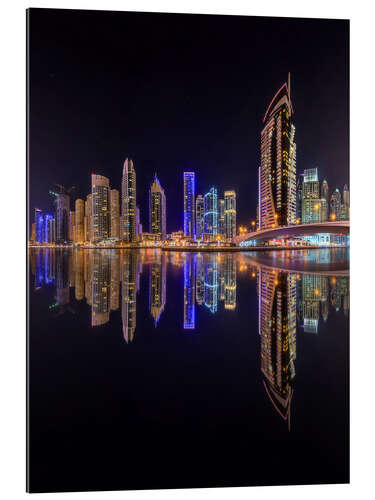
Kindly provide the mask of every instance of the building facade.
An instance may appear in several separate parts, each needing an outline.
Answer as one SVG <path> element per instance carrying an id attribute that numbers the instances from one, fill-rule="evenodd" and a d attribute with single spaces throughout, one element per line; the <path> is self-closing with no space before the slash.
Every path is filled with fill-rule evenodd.
<path id="1" fill-rule="evenodd" d="M 69 224 L 70 202 L 70 195 L 63 193 L 59 193 L 56 197 L 55 201 L 56 205 L 56 243 L 66 243 L 69 239 Z"/>
<path id="2" fill-rule="evenodd" d="M 136 241 L 137 234 L 136 225 L 136 173 L 134 167 L 133 161 L 126 158 L 123 166 L 122 185 L 121 227 L 120 229 L 121 233 L 120 237 L 124 242 L 132 243 Z"/>
<path id="3" fill-rule="evenodd" d="M 149 217 L 150 233 L 158 236 L 158 238 L 162 241 L 166 239 L 166 200 L 165 193 L 161 185 L 159 180 L 155 174 L 154 180 L 150 188 L 149 193 Z"/>
<path id="4" fill-rule="evenodd" d="M 119 195 L 119 191 L 116 189 L 111 189 L 110 192 L 110 238 L 120 239 L 120 212 Z"/>
<path id="5" fill-rule="evenodd" d="M 232 191 L 225 191 L 224 194 L 225 208 L 224 212 L 225 220 L 225 232 L 227 240 L 232 240 L 236 235 L 236 195 L 235 191 L 231 190 Z"/>
<path id="6" fill-rule="evenodd" d="M 79 243 L 85 242 L 84 229 L 85 204 L 85 203 L 83 199 L 76 199 L 75 204 L 75 241 Z"/>
<path id="7" fill-rule="evenodd" d="M 217 239 L 218 229 L 218 200 L 217 189 L 213 186 L 204 196 L 204 233 L 203 238 L 207 241 L 213 241 Z"/>
<path id="8" fill-rule="evenodd" d="M 195 208 L 195 172 L 183 172 L 184 198 L 183 228 L 185 235 L 195 240 L 196 236 Z"/>
<path id="9" fill-rule="evenodd" d="M 196 198 L 196 238 L 201 239 L 203 238 L 204 228 L 204 200 L 203 196 L 199 194 Z"/>
<path id="10" fill-rule="evenodd" d="M 330 200 L 330 219 L 333 220 L 340 220 L 341 212 L 341 194 L 338 188 L 336 188 L 334 192 L 332 194 Z"/>
<path id="11" fill-rule="evenodd" d="M 261 164 L 259 170 L 259 226 L 261 230 L 274 227 L 291 225 L 296 223 L 296 158 L 295 127 L 292 121 L 293 109 L 290 94 L 290 78 L 288 84 L 284 84 L 275 95 L 268 107 L 263 120 L 263 129 L 261 133 Z"/>
<path id="12" fill-rule="evenodd" d="M 98 242 L 109 238 L 110 234 L 110 203 L 109 196 L 110 190 L 109 179 L 103 176 L 92 174 L 92 235 L 91 240 L 94 242 Z"/>

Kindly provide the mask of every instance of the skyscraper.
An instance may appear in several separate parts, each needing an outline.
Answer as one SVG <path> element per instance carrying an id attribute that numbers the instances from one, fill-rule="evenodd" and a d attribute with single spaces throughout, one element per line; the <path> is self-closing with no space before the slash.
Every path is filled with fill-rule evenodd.
<path id="1" fill-rule="evenodd" d="M 184 196 L 184 213 L 183 222 L 184 234 L 189 237 L 195 240 L 196 236 L 195 215 L 195 172 L 183 172 Z"/>
<path id="2" fill-rule="evenodd" d="M 300 223 L 302 219 L 302 207 L 303 187 L 303 174 L 299 174 L 297 179 L 296 196 L 296 223 Z"/>
<path id="3" fill-rule="evenodd" d="M 340 219 L 343 220 L 349 220 L 350 203 L 349 198 L 349 190 L 347 185 L 345 183 L 343 190 L 343 195 L 341 207 Z"/>
<path id="4" fill-rule="evenodd" d="M 321 198 L 322 198 L 326 199 L 327 203 L 328 206 L 329 202 L 329 189 L 327 181 L 324 179 L 322 183 L 321 190 Z"/>
<path id="5" fill-rule="evenodd" d="M 85 241 L 91 241 L 92 239 L 92 196 L 93 195 L 89 194 L 86 199 L 85 206 L 86 229 L 85 237 Z"/>
<path id="6" fill-rule="evenodd" d="M 110 193 L 109 179 L 103 176 L 92 174 L 92 242 L 98 242 L 107 239 L 110 234 L 110 214 L 109 191 Z"/>
<path id="7" fill-rule="evenodd" d="M 224 213 L 225 217 L 225 222 L 226 240 L 232 240 L 236 235 L 236 195 L 235 191 L 231 190 L 232 191 L 225 191 L 224 193 L 225 209 Z"/>
<path id="8" fill-rule="evenodd" d="M 350 205 L 349 190 L 347 185 L 345 183 L 343 190 L 343 203 L 347 206 L 349 207 Z"/>
<path id="9" fill-rule="evenodd" d="M 44 218 L 44 241 L 47 243 L 51 243 L 55 241 L 55 223 L 54 225 L 55 220 L 53 216 L 48 214 L 46 214 Z"/>
<path id="10" fill-rule="evenodd" d="M 204 230 L 204 200 L 203 196 L 199 194 L 196 198 L 196 237 L 200 240 L 203 236 Z"/>
<path id="11" fill-rule="evenodd" d="M 204 196 L 204 239 L 207 241 L 215 241 L 218 233 L 218 203 L 217 190 L 215 187 L 211 187 L 211 188 Z"/>
<path id="12" fill-rule="evenodd" d="M 333 220 L 340 220 L 341 208 L 341 194 L 338 188 L 336 188 L 334 192 L 332 194 L 330 200 L 330 219 Z"/>
<path id="13" fill-rule="evenodd" d="M 70 196 L 64 193 L 60 193 L 56 195 L 55 204 L 56 202 L 56 243 L 64 243 L 68 241 L 69 237 L 68 233 L 69 231 L 69 223 L 70 201 Z"/>
<path id="14" fill-rule="evenodd" d="M 119 195 L 119 191 L 116 189 L 111 189 L 110 192 L 110 234 L 111 238 L 119 239 L 120 235 L 120 216 Z"/>
<path id="15" fill-rule="evenodd" d="M 302 223 L 304 224 L 308 223 L 321 222 L 322 218 L 322 204 L 324 207 L 325 199 L 322 203 L 319 197 L 319 187 L 318 172 L 317 168 L 312 168 L 310 169 L 305 169 L 304 172 L 302 188 Z"/>
<path id="16" fill-rule="evenodd" d="M 136 173 L 134 168 L 133 161 L 126 158 L 123 166 L 122 185 L 122 196 L 121 219 L 121 233 L 120 237 L 124 242 L 132 243 L 136 241 L 137 232 L 136 227 Z"/>
<path id="17" fill-rule="evenodd" d="M 275 95 L 267 108 L 263 121 L 263 129 L 261 133 L 261 164 L 259 170 L 259 229 L 265 229 L 277 226 L 284 226 L 296 223 L 296 145 L 294 141 L 295 127 L 292 122 L 293 109 L 290 96 L 290 74 L 287 85 L 285 82 Z"/>
<path id="18" fill-rule="evenodd" d="M 39 208 L 35 208 L 34 214 L 35 218 L 35 222 L 36 234 L 35 239 L 36 237 L 36 242 L 41 243 L 43 243 L 44 239 L 44 223 L 43 212 Z"/>
<path id="19" fill-rule="evenodd" d="M 75 240 L 75 213 L 74 211 L 70 211 L 69 215 L 68 232 L 68 238 L 70 242 L 76 241 Z"/>
<path id="20" fill-rule="evenodd" d="M 219 199 L 218 202 L 218 234 L 225 238 L 226 237 L 225 216 L 225 200 L 223 199 Z"/>
<path id="21" fill-rule="evenodd" d="M 158 235 L 161 240 L 166 240 L 166 199 L 164 191 L 161 185 L 159 180 L 155 174 L 154 180 L 150 188 L 149 195 L 149 211 L 150 233 Z"/>
<path id="22" fill-rule="evenodd" d="M 84 240 L 85 242 L 84 233 L 84 214 L 85 204 L 83 200 L 84 199 L 76 199 L 75 204 L 75 241 L 81 244 Z"/>

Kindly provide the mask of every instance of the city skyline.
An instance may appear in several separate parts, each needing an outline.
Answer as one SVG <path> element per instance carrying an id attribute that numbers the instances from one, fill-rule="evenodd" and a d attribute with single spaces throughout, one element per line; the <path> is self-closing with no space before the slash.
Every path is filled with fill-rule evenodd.
<path id="1" fill-rule="evenodd" d="M 139 30 L 149 18 L 148 14 L 120 13 L 111 33 L 99 41 L 92 38 L 98 21 L 94 12 L 87 20 L 87 14 L 79 12 L 72 15 L 67 11 L 61 11 L 61 18 L 54 17 L 51 12 L 35 9 L 32 13 L 37 30 L 31 33 L 31 48 L 40 49 L 41 55 L 34 58 L 33 82 L 36 90 L 31 99 L 30 201 L 30 208 L 37 206 L 49 214 L 51 205 L 48 192 L 56 181 L 68 186 L 75 184 L 77 198 L 84 199 L 86 178 L 92 172 L 108 177 L 118 190 L 121 180 L 121 166 L 126 156 L 133 158 L 137 166 L 138 177 L 142 179 L 137 200 L 143 225 L 148 225 L 144 217 L 148 203 L 146 187 L 156 170 L 162 179 L 170 207 L 175 207 L 167 221 L 167 233 L 180 227 L 181 216 L 178 212 L 183 183 L 175 171 L 193 171 L 199 174 L 195 193 L 203 191 L 218 175 L 221 185 L 234 189 L 237 194 L 238 224 L 247 224 L 250 213 L 255 214 L 257 197 L 256 184 L 253 180 L 259 165 L 259 127 L 266 107 L 289 70 L 292 76 L 292 96 L 297 134 L 297 171 L 319 165 L 321 178 L 328 178 L 332 186 L 349 185 L 348 170 L 347 137 L 348 108 L 347 103 L 348 82 L 346 76 L 348 60 L 346 36 L 348 27 L 345 21 L 303 20 L 292 27 L 300 32 L 299 43 L 294 49 L 293 58 L 282 64 L 277 59 L 288 42 L 291 19 L 276 20 L 260 18 L 233 18 L 229 20 L 229 29 L 234 34 L 223 57 L 241 40 L 245 42 L 232 63 L 232 72 L 223 79 L 215 79 L 219 68 L 216 56 L 210 53 L 212 61 L 208 74 L 197 80 L 190 79 L 202 67 L 203 57 L 211 44 L 208 33 L 217 43 L 222 21 L 220 16 L 203 16 L 153 15 L 151 38 L 158 35 L 161 29 L 180 21 L 191 27 L 204 26 L 199 39 L 190 46 L 183 35 L 175 35 L 178 48 L 188 53 L 183 81 L 171 79 L 178 91 L 153 95 L 154 100 L 146 99 L 148 112 L 136 98 L 137 106 L 131 105 L 131 96 L 144 96 L 144 85 L 134 87 L 134 80 L 148 82 L 147 55 L 141 50 L 138 60 L 132 59 L 133 76 L 121 79 L 122 69 L 119 74 L 120 87 L 115 83 L 113 91 L 125 113 L 123 119 L 108 100 L 99 92 L 93 104 L 91 92 L 84 97 L 73 81 L 67 88 L 61 87 L 60 76 L 71 72 L 78 63 L 74 54 L 60 50 L 57 61 L 51 58 L 54 48 L 39 47 L 43 33 L 47 35 L 52 28 L 56 33 L 66 24 L 72 27 L 72 44 L 77 33 L 77 20 L 84 19 L 88 42 L 94 45 L 109 71 L 119 66 L 111 50 L 123 22 L 131 44 L 138 40 Z M 51 101 L 50 90 L 61 97 L 61 102 L 69 98 L 73 107 L 80 101 L 84 103 L 80 120 L 95 144 L 92 151 L 79 141 L 80 134 L 67 135 L 57 127 L 58 141 L 54 135 L 46 137 L 48 120 L 54 115 L 71 122 L 74 131 L 78 123 L 66 107 L 62 109 L 59 101 Z M 158 65 L 160 71 L 153 72 L 153 83 L 157 89 L 166 83 L 166 75 L 176 75 L 180 67 L 170 50 L 161 41 L 155 45 L 155 60 L 151 64 Z M 255 54 L 254 43 L 265 25 L 281 24 L 283 34 L 276 49 L 270 41 Z M 96 122 L 88 123 L 88 103 L 107 126 L 92 129 Z M 155 132 L 155 111 L 162 106 L 164 111 L 160 132 Z M 271 45 L 274 52 L 272 69 L 263 70 Z M 248 58 L 259 72 L 250 75 L 249 62 L 245 63 L 245 50 Z M 252 35 L 245 34 L 245 22 L 255 26 Z M 198 137 L 191 127 L 193 119 L 203 133 Z M 91 77 L 91 70 L 83 61 L 84 78 Z M 169 148 L 167 131 L 173 130 L 173 146 Z M 48 141 L 48 149 L 40 149 L 41 139 Z M 89 47 L 85 45 L 78 50 L 82 56 Z M 221 83 L 214 88 L 210 85 L 213 78 Z M 41 67 L 38 61 L 43 56 L 47 64 Z M 200 124 L 210 131 L 210 136 L 203 132 Z M 321 35 L 317 42 L 314 34 L 316 29 Z M 230 92 L 231 85 L 236 85 L 237 93 Z M 46 162 L 46 151 L 54 152 Z M 44 89 L 42 102 L 39 98 L 39 90 Z M 329 63 L 335 53 L 335 67 Z M 311 78 L 311 65 L 314 65 L 314 79 Z M 201 96 L 203 92 L 207 102 L 204 106 Z M 101 81 L 103 77 L 98 73 L 95 78 Z M 183 94 L 185 90 L 188 97 L 186 103 Z M 207 88 L 213 90 L 207 97 Z M 124 132 L 127 140 L 120 139 Z M 187 103 L 190 109 L 184 113 Z M 204 51 L 199 55 L 198 47 Z M 318 48 L 324 46 L 324 53 Z"/>

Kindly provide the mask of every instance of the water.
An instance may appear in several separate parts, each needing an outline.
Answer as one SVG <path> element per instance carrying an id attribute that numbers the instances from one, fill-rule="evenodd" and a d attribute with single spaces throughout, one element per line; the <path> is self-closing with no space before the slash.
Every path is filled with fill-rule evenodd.
<path id="1" fill-rule="evenodd" d="M 302 250 L 280 252 L 200 253 L 165 252 L 151 249 L 139 251 L 110 250 L 30 249 L 30 339 L 29 348 L 30 402 L 30 485 L 32 491 L 52 491 L 325 483 L 347 482 L 349 478 L 348 409 L 349 262 L 348 249 Z"/>

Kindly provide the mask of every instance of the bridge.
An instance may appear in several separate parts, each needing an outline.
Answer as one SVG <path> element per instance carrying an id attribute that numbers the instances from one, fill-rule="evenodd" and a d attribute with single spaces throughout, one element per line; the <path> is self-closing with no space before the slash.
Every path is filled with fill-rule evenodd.
<path id="1" fill-rule="evenodd" d="M 287 238 L 312 235 L 320 233 L 325 233 L 347 235 L 350 231 L 350 221 L 328 221 L 330 222 L 325 222 L 306 224 L 301 224 L 289 226 L 279 226 L 274 228 L 270 228 L 248 233 L 238 235 L 232 240 L 237 246 L 244 241 L 265 240 L 271 240 L 278 237 Z"/>

